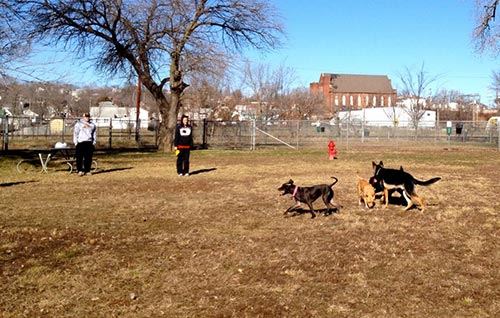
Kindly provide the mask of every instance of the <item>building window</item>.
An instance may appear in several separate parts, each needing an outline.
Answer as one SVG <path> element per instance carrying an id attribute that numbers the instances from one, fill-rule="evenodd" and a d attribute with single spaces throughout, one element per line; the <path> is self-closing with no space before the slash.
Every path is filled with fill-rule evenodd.
<path id="1" fill-rule="evenodd" d="M 389 96 L 388 99 L 388 105 L 389 107 L 392 106 L 391 100 L 391 96 Z"/>
<path id="2" fill-rule="evenodd" d="M 346 99 L 345 95 L 342 95 L 342 106 L 345 106 L 346 104 Z"/>
<path id="3" fill-rule="evenodd" d="M 354 102 L 353 104 L 353 97 L 351 94 L 349 98 L 350 102 L 350 106 L 353 106 Z"/>
<path id="4" fill-rule="evenodd" d="M 373 106 L 376 106 L 377 101 L 376 96 L 373 96 Z"/>
<path id="5" fill-rule="evenodd" d="M 361 95 L 358 95 L 357 100 L 357 105 L 359 109 L 361 106 Z"/>
<path id="6" fill-rule="evenodd" d="M 335 95 L 335 105 L 338 106 L 339 104 L 339 99 L 337 95 Z"/>
<path id="7" fill-rule="evenodd" d="M 380 100 L 381 106 L 385 106 L 384 103 L 384 96 L 381 96 L 381 102 Z"/>
<path id="8" fill-rule="evenodd" d="M 365 106 L 366 108 L 369 104 L 369 97 L 367 94 L 365 97 Z"/>

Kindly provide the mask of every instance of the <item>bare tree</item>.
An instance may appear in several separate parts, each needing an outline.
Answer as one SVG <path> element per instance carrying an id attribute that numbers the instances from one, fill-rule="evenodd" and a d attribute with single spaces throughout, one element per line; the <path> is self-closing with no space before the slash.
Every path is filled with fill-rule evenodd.
<path id="1" fill-rule="evenodd" d="M 291 119 L 298 120 L 311 119 L 314 115 L 320 118 L 324 118 L 328 112 L 322 107 L 324 104 L 322 95 L 318 93 L 311 93 L 309 88 L 302 87 L 291 90 L 286 96 L 285 101 L 285 107 L 281 107 L 281 119 Z"/>
<path id="2" fill-rule="evenodd" d="M 401 110 L 399 109 L 394 105 L 390 106 L 387 106 L 389 107 L 385 110 L 384 108 L 384 112 L 388 119 L 392 121 L 393 127 L 395 129 L 392 129 L 392 135 L 395 136 L 396 130 L 399 124 L 399 119 L 401 116 Z"/>
<path id="3" fill-rule="evenodd" d="M 500 55 L 500 26 L 496 19 L 497 10 L 499 5 L 499 0 L 476 0 L 476 22 L 473 34 L 473 38 L 476 45 L 476 50 L 482 53 L 489 51 L 495 56 Z M 492 80 L 493 80 L 491 88 L 495 91 L 495 104 L 498 109 L 500 103 L 500 99 L 498 95 L 500 84 L 500 72 L 493 72 Z"/>
<path id="4" fill-rule="evenodd" d="M 184 81 L 186 74 L 195 70 L 209 70 L 211 62 L 223 59 L 226 52 L 242 51 L 247 46 L 259 49 L 271 49 L 280 45 L 280 39 L 283 29 L 273 7 L 265 0 L 154 0 L 150 1 L 128 0 L 14 0 L 22 11 L 32 22 L 32 33 L 50 44 L 61 43 L 66 47 L 74 49 L 79 56 L 92 58 L 97 68 L 111 76 L 119 74 L 137 74 L 142 84 L 151 94 L 155 100 L 161 116 L 160 137 L 160 148 L 165 151 L 171 149 L 174 129 L 176 125 L 183 92 L 189 85 Z"/>
<path id="5" fill-rule="evenodd" d="M 0 0 L 0 79 L 6 79 L 8 70 L 13 72 L 12 63 L 19 60 L 23 57 L 27 55 L 30 43 L 29 38 L 23 37 L 19 33 L 24 27 L 24 22 L 20 15 L 19 15 L 10 1 Z"/>
<path id="6" fill-rule="evenodd" d="M 405 109 L 409 115 L 411 119 L 415 129 L 417 129 L 420 120 L 423 116 L 425 112 L 425 104 L 426 96 L 425 92 L 429 89 L 431 84 L 436 81 L 437 77 L 435 76 L 430 76 L 425 69 L 424 63 L 422 63 L 421 68 L 417 71 L 414 74 L 411 69 L 407 67 L 404 72 L 399 74 L 399 78 L 403 86 L 401 93 L 401 95 L 409 97 L 410 105 Z"/>
<path id="7" fill-rule="evenodd" d="M 500 71 L 493 71 L 492 74 L 492 80 L 490 88 L 491 89 L 494 91 L 495 95 L 494 104 L 495 102 L 495 107 L 498 109 L 500 109 L 500 98 L 499 94 L 500 90 Z"/>
<path id="8" fill-rule="evenodd" d="M 496 16 L 499 0 L 476 0 L 476 22 L 473 34 L 473 38 L 476 44 L 476 48 L 479 52 L 483 52 L 490 49 L 496 56 L 500 53 L 500 47 L 498 39 L 500 35 L 500 26 L 496 21 Z"/>
<path id="9" fill-rule="evenodd" d="M 295 71 L 291 68 L 282 65 L 276 68 L 273 68 L 269 65 L 257 63 L 253 64 L 248 61 L 244 64 L 243 77 L 243 84 L 250 89 L 252 93 L 252 97 L 260 106 L 259 112 L 261 116 L 268 118 L 272 117 L 275 108 L 282 108 L 283 106 L 284 97 L 290 92 L 290 86 L 296 79 Z"/>
<path id="10" fill-rule="evenodd" d="M 221 106 L 230 106 L 225 104 L 226 96 L 231 95 L 227 90 L 228 85 L 227 66 L 222 64 L 215 64 L 211 72 L 194 72 L 189 76 L 191 84 L 190 89 L 186 92 L 182 107 L 184 112 L 201 113 L 208 115 L 205 111 L 209 110 L 209 113 L 214 113 L 217 108 Z"/>

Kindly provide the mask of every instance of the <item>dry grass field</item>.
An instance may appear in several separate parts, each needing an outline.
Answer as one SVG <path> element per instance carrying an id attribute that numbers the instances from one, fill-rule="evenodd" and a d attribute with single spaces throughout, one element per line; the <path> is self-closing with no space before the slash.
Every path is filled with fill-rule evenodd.
<path id="1" fill-rule="evenodd" d="M 92 176 L 80 177 L 59 172 L 47 174 L 20 174 L 15 171 L 16 158 L 0 156 L 0 317 L 386 317 L 498 317 L 500 313 L 500 227 L 499 209 L 500 155 L 496 150 L 459 148 L 445 149 L 436 147 L 410 150 L 353 149 L 340 152 L 337 160 L 327 160 L 327 152 L 318 150 L 192 151 L 192 177 L 177 177 L 172 154 L 127 153 L 98 156 L 100 170 Z M 386 209 L 378 205 L 370 211 L 358 205 L 355 191 L 357 174 L 367 178 L 372 174 L 371 163 L 382 159 L 386 167 L 403 168 L 421 180 L 441 175 L 442 181 L 427 187 L 417 186 L 417 192 L 424 197 L 427 207 L 425 213 L 415 209 L 405 212 L 396 200 Z M 330 182 L 330 175 L 340 179 L 334 187 L 337 201 L 343 206 L 340 212 L 311 219 L 308 212 L 285 218 L 283 212 L 293 203 L 289 196 L 281 196 L 277 188 L 290 179 L 303 186 Z M 319 200 L 314 207 L 324 209 Z"/>

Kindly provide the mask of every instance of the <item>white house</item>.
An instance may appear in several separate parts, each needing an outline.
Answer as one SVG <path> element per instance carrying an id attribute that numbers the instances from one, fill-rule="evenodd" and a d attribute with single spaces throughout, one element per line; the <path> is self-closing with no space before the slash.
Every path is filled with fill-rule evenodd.
<path id="1" fill-rule="evenodd" d="M 116 129 L 120 129 L 135 128 L 137 111 L 135 107 L 120 107 L 107 100 L 106 102 L 100 102 L 98 106 L 90 107 L 90 114 L 94 122 L 99 127 L 109 127 L 111 122 L 112 127 Z M 149 113 L 146 109 L 140 108 L 139 111 L 140 128 L 147 128 L 149 120 Z"/>
<path id="2" fill-rule="evenodd" d="M 349 121 L 351 124 L 360 125 L 379 126 L 386 126 L 393 127 L 395 122 L 397 123 L 398 127 L 413 127 L 413 121 L 411 117 L 411 111 L 405 108 L 399 107 L 376 107 L 372 108 L 367 108 L 360 110 L 343 111 L 339 113 L 340 123 Z M 419 128 L 427 127 L 428 128 L 436 126 L 436 111 L 429 110 L 425 110 L 419 120 L 418 125 Z"/>

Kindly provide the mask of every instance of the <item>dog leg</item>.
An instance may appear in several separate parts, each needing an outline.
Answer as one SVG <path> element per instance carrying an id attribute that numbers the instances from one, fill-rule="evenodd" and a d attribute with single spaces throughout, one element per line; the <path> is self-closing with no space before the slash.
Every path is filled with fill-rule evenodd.
<path id="1" fill-rule="evenodd" d="M 327 205 L 327 210 L 328 214 L 331 214 L 335 212 L 338 213 L 340 212 L 341 205 L 334 201 L 333 197 L 328 203 L 325 203 L 326 207 Z M 335 211 L 332 210 L 335 209 Z"/>
<path id="2" fill-rule="evenodd" d="M 403 196 L 405 199 L 407 203 L 407 205 L 404 211 L 408 211 L 413 205 L 413 197 L 419 197 L 415 194 L 411 196 L 410 196 L 405 192 L 407 191 L 403 191 Z"/>
<path id="3" fill-rule="evenodd" d="M 292 206 L 287 209 L 284 213 L 284 215 L 288 214 L 288 213 L 293 211 L 300 207 L 300 203 L 299 201 L 295 201 L 297 202 Z"/>
<path id="4" fill-rule="evenodd" d="M 343 207 L 339 204 L 333 201 L 331 201 L 333 206 L 335 207 L 336 211 L 336 213 L 340 213 L 340 208 Z"/>
<path id="5" fill-rule="evenodd" d="M 389 192 L 387 188 L 384 188 L 384 194 L 385 208 L 387 208 L 389 203 Z"/>
<path id="6" fill-rule="evenodd" d="M 325 213 L 325 217 L 327 215 L 331 215 L 332 213 L 331 209 L 333 201 L 334 194 L 333 190 L 331 191 L 329 191 L 322 196 L 323 201 L 327 209 Z"/>
<path id="7" fill-rule="evenodd" d="M 309 202 L 307 202 L 308 207 L 309 205 L 311 216 L 312 214 L 311 218 L 315 218 L 316 217 L 315 212 L 311 203 Z"/>
<path id="8" fill-rule="evenodd" d="M 420 201 L 419 203 L 421 208 L 421 212 L 424 212 L 425 208 L 424 199 L 419 197 L 419 201 Z"/>
<path id="9" fill-rule="evenodd" d="M 333 205 L 333 208 L 336 207 L 335 202 L 334 204 L 333 200 L 325 204 L 327 208 L 326 213 L 325 211 L 325 216 L 330 215 L 333 213 L 332 208 Z"/>
<path id="10" fill-rule="evenodd" d="M 425 209 L 425 207 L 423 198 L 422 198 L 416 194 L 415 193 L 412 197 L 412 203 L 418 206 L 422 213 Z"/>
<path id="11" fill-rule="evenodd" d="M 361 205 L 362 203 L 361 190 L 359 184 L 357 188 L 358 201 L 358 205 Z"/>

